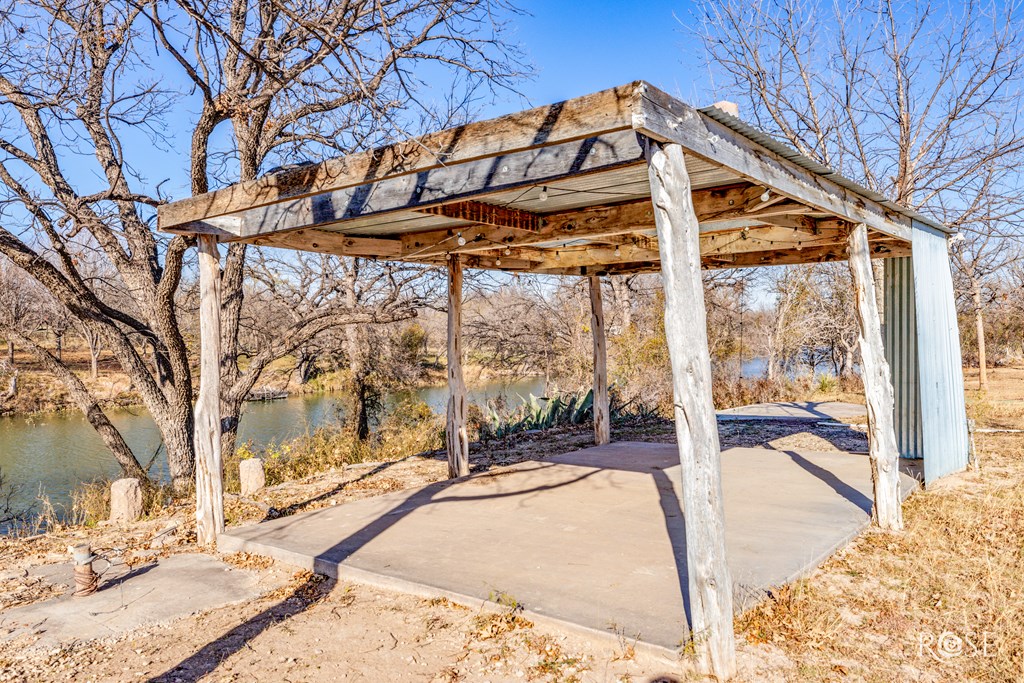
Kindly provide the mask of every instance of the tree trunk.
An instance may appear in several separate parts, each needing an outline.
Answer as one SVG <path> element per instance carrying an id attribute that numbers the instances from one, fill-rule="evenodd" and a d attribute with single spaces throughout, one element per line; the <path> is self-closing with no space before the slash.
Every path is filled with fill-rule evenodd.
<path id="1" fill-rule="evenodd" d="M 102 349 L 100 341 L 96 335 L 88 333 L 85 335 L 90 355 L 90 378 L 95 381 L 98 377 L 98 360 Z"/>
<path id="2" fill-rule="evenodd" d="M 305 385 L 312 379 L 316 366 L 316 354 L 308 351 L 300 351 L 296 368 L 299 376 L 299 381 L 301 385 Z"/>
<path id="3" fill-rule="evenodd" d="M 19 372 L 16 368 L 12 373 L 8 386 L 8 390 L 4 397 L 4 402 L 10 401 L 17 397 L 18 390 L 18 386 Z"/>
<path id="4" fill-rule="evenodd" d="M 47 370 L 61 381 L 90 424 L 100 436 L 106 446 L 120 466 L 124 477 L 138 478 L 143 482 L 149 481 L 148 475 L 143 469 L 120 433 L 111 423 L 99 405 L 80 378 L 58 358 L 26 337 L 20 337 L 19 343 L 30 350 Z"/>
<path id="5" fill-rule="evenodd" d="M 676 433 L 681 467 L 682 507 L 684 523 L 691 638 L 700 671 L 726 681 L 736 673 L 732 583 L 726 555 L 720 464 L 720 447 L 712 395 L 712 375 L 700 257 L 699 226 L 693 204 L 683 148 L 674 144 L 661 145 L 648 140 L 647 159 L 662 268 L 665 303 L 665 327 L 673 379 Z"/>
<path id="6" fill-rule="evenodd" d="M 888 363 L 885 357 L 876 300 L 866 225 L 858 224 L 851 232 L 849 238 L 849 263 L 855 291 L 855 307 L 860 333 L 860 346 L 862 361 L 862 375 L 868 412 L 869 456 L 872 473 L 874 500 L 872 519 L 881 529 L 898 530 L 903 528 L 900 487 L 899 456 L 894 423 L 894 395 Z"/>
<path id="7" fill-rule="evenodd" d="M 9 364 L 13 367 L 15 362 L 15 348 L 14 341 L 8 338 L 7 343 L 7 356 Z"/>
<path id="8" fill-rule="evenodd" d="M 610 275 L 609 280 L 611 285 L 613 297 L 615 305 L 615 313 L 622 332 L 628 331 L 632 324 L 632 308 L 631 295 L 628 283 L 629 276 L 625 275 Z"/>
<path id="9" fill-rule="evenodd" d="M 370 435 L 369 422 L 370 407 L 369 403 L 371 388 L 368 384 L 369 380 L 366 353 L 362 331 L 358 325 L 347 325 L 345 329 L 345 345 L 352 385 L 354 418 L 357 440 L 365 441 Z M 357 289 L 358 263 L 354 261 L 347 274 L 345 286 L 346 305 L 350 311 L 356 310 L 358 303 Z"/>
<path id="10" fill-rule="evenodd" d="M 194 489 L 195 465 L 194 418 L 191 404 L 172 405 L 166 414 L 151 413 L 160 431 L 168 461 L 168 469 L 171 476 L 173 490 L 180 495 Z"/>
<path id="11" fill-rule="evenodd" d="M 363 441 L 369 438 L 370 431 L 369 424 L 369 399 L 370 387 L 367 385 L 365 376 L 358 378 L 355 390 L 356 404 L 356 435 L 358 440 Z"/>
<path id="12" fill-rule="evenodd" d="M 977 340 L 977 349 L 979 372 L 979 389 L 982 391 L 988 391 L 987 365 L 985 331 L 982 300 L 980 287 L 977 282 L 972 279 L 971 285 L 972 305 L 974 314 Z"/>

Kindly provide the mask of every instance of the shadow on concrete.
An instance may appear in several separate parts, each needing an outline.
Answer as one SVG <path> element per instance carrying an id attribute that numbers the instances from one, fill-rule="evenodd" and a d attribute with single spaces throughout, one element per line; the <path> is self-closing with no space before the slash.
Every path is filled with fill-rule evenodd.
<path id="1" fill-rule="evenodd" d="M 683 599 L 686 624 L 692 624 L 692 618 L 690 588 L 688 573 L 688 566 L 685 522 L 682 511 L 682 502 L 679 498 L 668 474 L 663 470 L 654 470 L 653 475 L 658 491 L 660 506 L 665 519 L 666 531 L 670 541 L 673 552 L 680 591 Z"/>
<path id="2" fill-rule="evenodd" d="M 834 473 L 811 462 L 793 450 L 782 451 L 804 470 L 812 474 L 830 487 L 838 494 L 855 505 L 870 516 L 872 512 L 873 502 L 870 498 L 838 478 Z"/>
<path id="3" fill-rule="evenodd" d="M 241 624 L 212 640 L 198 651 L 163 673 L 154 676 L 148 681 L 168 683 L 174 682 L 191 683 L 202 679 L 215 671 L 223 661 L 246 647 L 248 643 L 270 628 L 307 610 L 319 602 L 331 592 L 336 582 L 321 576 L 312 575 L 282 600 Z"/>
<path id="4" fill-rule="evenodd" d="M 158 562 L 149 562 L 151 563 L 136 567 L 125 573 L 114 577 L 106 581 L 101 580 L 98 591 L 108 590 L 117 586 L 135 577 L 145 574 L 158 566 Z M 111 568 L 118 566 L 114 565 Z"/>

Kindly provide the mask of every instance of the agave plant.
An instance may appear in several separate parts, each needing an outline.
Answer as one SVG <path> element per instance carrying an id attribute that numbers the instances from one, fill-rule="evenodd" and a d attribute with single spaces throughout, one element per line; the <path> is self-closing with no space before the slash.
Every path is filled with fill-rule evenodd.
<path id="1" fill-rule="evenodd" d="M 591 390 L 584 395 L 572 392 L 559 393 L 554 391 L 552 396 L 540 397 L 531 394 L 526 398 L 520 396 L 521 406 L 510 412 L 498 411 L 492 402 L 487 404 L 487 418 L 493 434 L 498 437 L 529 430 L 541 430 L 565 424 L 580 424 L 592 419 L 593 407 L 593 391 Z"/>

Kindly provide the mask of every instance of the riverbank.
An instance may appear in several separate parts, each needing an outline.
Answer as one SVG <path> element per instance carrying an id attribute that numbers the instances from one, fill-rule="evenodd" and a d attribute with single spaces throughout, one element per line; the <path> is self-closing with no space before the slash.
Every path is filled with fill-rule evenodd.
<path id="1" fill-rule="evenodd" d="M 14 368 L 18 371 L 16 395 L 4 401 L 0 391 L 0 417 L 27 417 L 78 412 L 65 387 L 48 372 L 29 352 L 15 351 Z M 143 410 L 142 399 L 134 389 L 131 381 L 112 357 L 102 353 L 97 361 L 97 378 L 91 377 L 91 359 L 87 349 L 71 347 L 64 350 L 62 356 L 69 366 L 83 381 L 105 410 Z M 277 360 L 268 367 L 253 393 L 257 395 L 270 394 L 297 396 L 331 395 L 345 390 L 346 377 L 342 371 L 326 371 L 302 383 L 297 373 L 295 359 L 289 356 Z M 469 362 L 464 365 L 465 380 L 469 388 L 500 382 L 507 383 L 534 378 L 538 376 L 497 372 L 482 364 Z M 446 369 L 432 358 L 423 359 L 418 378 L 405 389 L 411 391 L 447 385 Z M 8 386 L 10 376 L 2 376 L 0 380 L 3 390 Z"/>
<path id="2" fill-rule="evenodd" d="M 981 469 L 953 476 L 912 498 L 905 507 L 907 530 L 899 534 L 867 533 L 809 577 L 777 593 L 737 621 L 741 681 L 900 680 L 1016 681 L 1024 667 L 1024 602 L 1019 595 L 1020 538 L 1024 538 L 1024 438 L 1019 434 L 981 433 L 976 436 Z M 688 669 L 644 657 L 623 634 L 618 647 L 601 647 L 592 641 L 520 620 L 514 610 L 492 613 L 351 584 L 311 583 L 309 575 L 296 575 L 289 587 L 239 605 L 217 609 L 130 635 L 79 642 L 58 652 L 31 648 L 31 638 L 0 644 L 0 666 L 11 679 L 64 680 L 70 672 L 83 679 L 171 679 L 193 669 L 219 675 L 328 680 L 343 673 L 368 676 L 388 670 L 396 678 L 414 674 L 436 681 L 530 680 L 553 681 L 655 680 L 666 673 L 688 681 Z M 0 539 L 0 592 L 7 601 L 0 608 L 51 598 L 56 592 L 39 567 L 67 561 L 66 546 L 85 540 L 100 548 L 120 549 L 121 557 L 136 567 L 172 554 L 210 551 L 195 547 L 191 503 L 177 500 L 156 515 L 130 527 L 64 528 L 34 539 Z M 443 454 L 439 451 L 388 460 L 354 463 L 270 487 L 248 500 L 228 496 L 228 525 L 348 502 L 441 480 L 447 475 Z M 589 446 L 592 436 L 588 425 L 517 435 L 471 448 L 472 467 L 477 472 Z M 834 430 L 760 423 L 724 423 L 719 431 L 723 446 L 834 450 Z M 669 442 L 675 437 L 672 423 L 659 417 L 616 423 L 615 439 Z M 977 416 L 981 427 L 1024 428 L 1024 411 L 997 398 Z M 921 646 L 943 633 L 987 643 L 984 655 Z M 258 573 L 272 570 L 269 561 L 247 556 L 224 556 L 225 561 Z M 867 440 L 858 428 L 841 447 L 861 451 Z M 1011 376 L 998 380 L 1008 388 L 1022 377 Z M 231 644 L 244 631 L 244 648 Z M 159 535 L 173 523 L 178 525 L 172 534 Z"/>

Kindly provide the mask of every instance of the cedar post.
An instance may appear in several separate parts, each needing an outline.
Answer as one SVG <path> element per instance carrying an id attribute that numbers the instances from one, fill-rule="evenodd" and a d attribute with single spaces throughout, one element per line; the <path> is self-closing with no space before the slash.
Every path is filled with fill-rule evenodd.
<path id="1" fill-rule="evenodd" d="M 224 531 L 224 518 L 221 449 L 220 384 L 220 325 L 221 291 L 219 254 L 216 237 L 207 235 L 199 235 L 200 311 L 200 386 L 195 409 L 195 450 L 197 543 L 203 545 L 216 542 L 216 535 Z"/>
<path id="2" fill-rule="evenodd" d="M 894 424 L 894 395 L 889 366 L 885 358 L 877 306 L 866 225 L 858 224 L 851 231 L 849 237 L 849 261 L 856 297 L 856 312 L 859 329 L 862 370 L 868 416 L 869 448 L 874 500 L 872 515 L 873 522 L 883 529 L 898 530 L 903 528 L 900 488 L 899 455 Z"/>
<path id="3" fill-rule="evenodd" d="M 448 294 L 447 359 L 449 394 L 446 428 L 446 444 L 450 478 L 469 475 L 468 440 L 466 430 L 466 389 L 463 377 L 462 364 L 461 319 L 463 278 L 461 261 L 459 254 L 451 254 L 448 261 Z"/>
<path id="4" fill-rule="evenodd" d="M 591 307 L 591 325 L 593 341 L 593 366 L 594 370 L 592 406 L 593 411 L 595 444 L 602 445 L 610 442 L 610 418 L 607 373 L 607 357 L 605 328 L 600 276 L 589 276 L 589 287 Z"/>
<path id="5" fill-rule="evenodd" d="M 710 352 L 708 346 L 698 226 L 683 149 L 679 144 L 661 144 L 648 139 L 646 152 L 660 254 L 665 302 L 665 327 L 673 378 L 675 424 L 681 467 L 682 502 L 685 530 L 691 637 L 700 670 L 725 681 L 736 672 L 732 582 L 726 559 L 720 464 L 720 446 L 712 397 Z"/>

